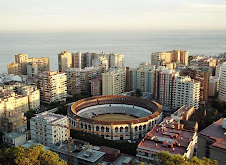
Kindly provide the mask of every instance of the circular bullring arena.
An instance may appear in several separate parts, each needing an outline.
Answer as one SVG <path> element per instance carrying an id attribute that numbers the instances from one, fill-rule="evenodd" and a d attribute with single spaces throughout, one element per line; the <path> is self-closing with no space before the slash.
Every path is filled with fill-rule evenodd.
<path id="1" fill-rule="evenodd" d="M 136 97 L 130 96 L 114 95 L 112 96 L 100 96 L 92 97 L 80 100 L 76 102 L 68 109 L 68 113 L 69 121 L 70 126 L 82 131 L 89 132 L 102 136 L 106 139 L 111 140 L 132 140 L 141 138 L 156 124 L 160 123 L 162 119 L 162 106 L 155 102 Z"/>

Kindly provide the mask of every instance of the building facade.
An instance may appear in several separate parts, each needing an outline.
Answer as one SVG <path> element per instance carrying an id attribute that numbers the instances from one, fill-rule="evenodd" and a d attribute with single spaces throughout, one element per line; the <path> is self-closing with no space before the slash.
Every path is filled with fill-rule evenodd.
<path id="1" fill-rule="evenodd" d="M 219 99 L 223 101 L 226 101 L 226 62 L 222 64 L 220 77 L 219 88 Z"/>
<path id="2" fill-rule="evenodd" d="M 119 69 L 115 69 L 113 70 L 102 74 L 102 94 L 105 95 L 117 95 L 123 93 L 125 91 L 126 83 L 126 72 L 125 68 L 121 68 Z"/>
<path id="3" fill-rule="evenodd" d="M 172 104 L 173 88 L 173 84 L 175 77 L 179 76 L 179 73 L 174 70 L 171 70 L 164 67 L 157 67 L 159 68 L 155 70 L 154 87 L 154 96 L 155 100 L 157 100 L 160 104 L 168 106 L 171 106 Z"/>
<path id="4" fill-rule="evenodd" d="M 173 83 L 173 92 L 172 103 L 172 107 L 173 109 L 177 109 L 183 106 L 183 105 L 194 106 L 194 108 L 197 110 L 199 108 L 200 90 L 200 82 L 194 80 L 187 76 L 176 76 Z"/>
<path id="5" fill-rule="evenodd" d="M 220 118 L 222 119 L 220 119 L 206 128 L 200 132 L 199 132 L 198 136 L 197 155 L 197 157 L 202 158 L 204 157 L 209 158 L 212 160 L 217 160 L 217 161 L 219 165 L 223 165 L 226 164 L 226 159 L 225 161 L 226 153 L 226 140 L 225 135 L 226 123 L 226 119 Z"/>
<path id="6" fill-rule="evenodd" d="M 189 65 L 188 64 L 188 52 L 184 50 L 172 50 L 174 51 L 162 52 L 156 52 L 152 53 L 151 58 L 151 64 L 158 66 L 165 66 L 170 68 L 168 69 L 175 69 L 176 67 L 176 65 L 183 64 L 185 66 Z"/>
<path id="7" fill-rule="evenodd" d="M 43 72 L 39 77 L 39 82 L 40 98 L 41 102 L 48 103 L 50 103 L 56 101 L 66 101 L 67 91 L 67 77 L 65 73 L 60 73 L 57 71 L 53 71 L 55 72 Z"/>
<path id="8" fill-rule="evenodd" d="M 66 70 L 67 69 L 72 67 L 72 53 L 71 53 L 68 51 L 63 51 L 59 54 L 58 55 L 58 66 L 59 72 L 65 72 Z"/>
<path id="9" fill-rule="evenodd" d="M 130 69 L 129 72 L 129 82 L 130 90 L 137 91 L 135 90 L 139 89 L 143 92 L 148 92 L 153 94 L 154 92 L 154 68 L 150 69 L 148 67 L 144 68 L 140 67 L 140 68 L 135 69 Z"/>
<path id="10" fill-rule="evenodd" d="M 15 60 L 16 61 L 12 63 L 7 65 L 8 70 L 8 74 L 23 75 L 28 75 L 29 77 L 33 77 L 45 71 L 49 71 L 49 58 L 42 57 L 40 58 L 33 58 L 35 57 L 28 58 L 28 56 L 29 55 L 25 54 L 14 55 Z"/>
<path id="11" fill-rule="evenodd" d="M 31 140 L 34 142 L 39 143 L 44 145 L 49 146 L 52 144 L 55 144 L 59 142 L 62 142 L 68 139 L 68 127 L 67 129 L 68 124 L 68 120 L 66 116 L 56 114 L 48 112 L 43 112 L 31 118 L 30 122 Z"/>

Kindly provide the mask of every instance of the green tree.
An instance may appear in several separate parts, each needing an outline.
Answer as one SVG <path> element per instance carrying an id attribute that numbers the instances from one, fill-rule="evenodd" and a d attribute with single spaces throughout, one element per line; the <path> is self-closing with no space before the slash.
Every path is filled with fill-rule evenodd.
<path id="1" fill-rule="evenodd" d="M 135 93 L 137 97 L 141 97 L 143 94 L 141 90 L 142 89 L 136 89 Z"/>
<path id="2" fill-rule="evenodd" d="M 182 156 L 178 154 L 174 155 L 170 155 L 168 151 L 163 151 L 165 152 L 158 152 L 156 156 L 156 158 L 154 164 L 167 165 L 198 165 L 216 165 L 218 164 L 216 160 L 212 161 L 210 159 L 203 157 L 205 158 L 200 159 L 196 157 L 195 156 L 190 159 L 185 158 Z"/>
<path id="3" fill-rule="evenodd" d="M 22 146 L 20 147 L 13 147 L 0 150 L 0 164 L 3 165 L 15 165 L 13 164 L 24 165 L 28 164 L 31 165 L 56 165 L 54 164 L 61 165 L 66 165 L 67 163 L 63 160 L 59 158 L 58 154 L 55 154 L 57 153 L 46 150 L 43 149 L 45 148 L 41 145 L 35 146 L 35 145 L 29 148 L 26 148 Z"/>

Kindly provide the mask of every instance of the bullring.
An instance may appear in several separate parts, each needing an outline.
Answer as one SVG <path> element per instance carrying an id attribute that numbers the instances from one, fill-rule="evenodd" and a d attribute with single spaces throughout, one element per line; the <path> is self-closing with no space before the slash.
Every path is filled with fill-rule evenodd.
<path id="1" fill-rule="evenodd" d="M 131 96 L 113 95 L 111 96 L 97 96 L 84 99 L 80 100 L 76 102 L 68 109 L 68 113 L 69 121 L 70 126 L 85 132 L 89 132 L 93 133 L 98 134 L 106 139 L 111 140 L 132 140 L 141 138 L 156 124 L 160 123 L 162 119 L 162 106 L 156 102 L 147 100 L 140 98 Z M 116 120 L 112 119 L 112 115 L 117 115 Z"/>

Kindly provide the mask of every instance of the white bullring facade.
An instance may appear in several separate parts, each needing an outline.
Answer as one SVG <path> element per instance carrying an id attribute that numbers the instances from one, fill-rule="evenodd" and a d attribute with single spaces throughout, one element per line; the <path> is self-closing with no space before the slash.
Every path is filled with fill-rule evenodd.
<path id="1" fill-rule="evenodd" d="M 155 124 L 159 124 L 162 119 L 162 106 L 158 103 L 147 100 L 142 99 L 137 97 L 116 95 L 110 96 L 98 96 L 84 99 L 80 100 L 75 103 L 68 109 L 68 113 L 69 121 L 70 126 L 85 132 L 89 132 L 101 135 L 106 139 L 111 140 L 132 140 L 140 138 L 145 136 L 148 131 L 152 129 Z M 129 118 L 127 120 L 97 120 L 96 117 L 108 114 L 119 114 Z M 133 117 L 132 119 L 129 117 Z"/>

